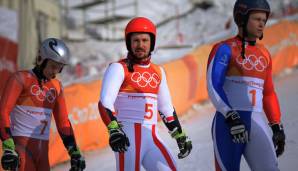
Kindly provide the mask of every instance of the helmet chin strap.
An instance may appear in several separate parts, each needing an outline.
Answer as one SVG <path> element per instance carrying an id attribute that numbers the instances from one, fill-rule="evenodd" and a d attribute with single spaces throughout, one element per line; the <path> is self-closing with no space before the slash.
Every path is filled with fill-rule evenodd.
<path id="1" fill-rule="evenodd" d="M 259 38 L 259 40 L 262 40 L 263 38 L 263 32 L 262 34 Z"/>
<path id="2" fill-rule="evenodd" d="M 245 39 L 248 35 L 247 28 L 249 16 L 249 13 L 244 19 L 242 30 L 242 46 L 241 55 L 244 60 L 245 58 Z"/>
<path id="3" fill-rule="evenodd" d="M 33 72 L 37 77 L 37 78 L 40 88 L 42 88 L 42 81 L 47 80 L 47 79 L 43 73 L 44 68 L 46 67 L 47 63 L 48 60 L 46 59 L 40 64 L 42 65 L 37 65 L 33 68 Z"/>

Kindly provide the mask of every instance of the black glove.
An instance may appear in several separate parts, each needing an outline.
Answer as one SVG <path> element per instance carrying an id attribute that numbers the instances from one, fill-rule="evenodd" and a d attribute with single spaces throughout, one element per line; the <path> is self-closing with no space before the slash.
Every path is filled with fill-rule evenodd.
<path id="1" fill-rule="evenodd" d="M 85 159 L 84 158 L 81 154 L 79 150 L 75 147 L 70 147 L 68 150 L 69 156 L 70 154 L 71 162 L 70 160 L 71 166 L 70 171 L 83 171 L 86 167 Z"/>
<path id="2" fill-rule="evenodd" d="M 190 153 L 192 149 L 192 143 L 190 139 L 186 136 L 185 132 L 182 131 L 181 134 L 178 130 L 178 128 L 175 128 L 174 130 L 170 132 L 171 136 L 176 139 L 177 144 L 179 148 L 180 153 L 178 154 L 178 158 L 181 159 L 187 157 Z"/>
<path id="3" fill-rule="evenodd" d="M 14 142 L 12 138 L 8 138 L 2 142 L 3 154 L 1 160 L 2 168 L 5 170 L 14 170 L 18 168 L 19 167 L 20 159 L 18 154 L 15 150 L 15 146 Z"/>
<path id="4" fill-rule="evenodd" d="M 114 152 L 123 152 L 127 151 L 127 149 L 130 145 L 128 137 L 126 135 L 122 129 L 120 124 L 117 123 L 117 121 L 112 121 L 108 126 L 109 136 L 110 134 L 109 141 L 110 146 Z"/>
<path id="5" fill-rule="evenodd" d="M 4 149 L 4 150 L 1 160 L 2 168 L 5 170 L 14 170 L 18 168 L 19 164 L 19 156 L 15 150 L 9 149 Z"/>
<path id="6" fill-rule="evenodd" d="M 284 151 L 285 141 L 286 136 L 285 135 L 282 124 L 272 124 L 271 127 L 273 133 L 273 137 L 272 138 L 273 142 L 276 152 L 277 157 L 281 156 L 282 155 Z"/>
<path id="7" fill-rule="evenodd" d="M 248 133 L 245 126 L 241 120 L 240 117 L 239 113 L 235 111 L 230 111 L 226 114 L 226 118 L 225 120 L 230 129 L 230 133 L 232 137 L 233 142 L 236 143 L 247 143 L 248 141 Z"/>

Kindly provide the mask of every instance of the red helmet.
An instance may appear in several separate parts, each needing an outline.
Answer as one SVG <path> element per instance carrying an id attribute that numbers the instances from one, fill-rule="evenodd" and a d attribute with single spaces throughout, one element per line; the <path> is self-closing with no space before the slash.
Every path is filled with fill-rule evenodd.
<path id="1" fill-rule="evenodd" d="M 125 36 L 126 46 L 129 52 L 130 51 L 131 51 L 130 39 L 131 33 L 149 33 L 151 38 L 151 44 L 150 51 L 154 51 L 156 32 L 156 26 L 148 19 L 144 17 L 135 17 L 137 18 L 133 18 L 127 25 L 125 29 Z"/>

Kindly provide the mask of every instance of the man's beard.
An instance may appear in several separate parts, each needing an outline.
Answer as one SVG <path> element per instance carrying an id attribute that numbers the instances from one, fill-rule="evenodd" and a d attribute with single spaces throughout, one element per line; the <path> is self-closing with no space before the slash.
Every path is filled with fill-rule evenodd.
<path id="1" fill-rule="evenodd" d="M 135 52 L 133 52 L 133 56 L 137 59 L 135 60 L 141 60 L 145 59 L 149 57 L 149 53 L 146 53 L 146 51 L 142 49 L 137 50 L 139 49 L 136 50 L 136 52 Z M 137 52 L 138 51 L 141 51 L 142 54 L 143 53 L 145 54 L 141 56 L 139 56 L 136 54 L 141 53 L 139 52 Z"/>
<path id="2" fill-rule="evenodd" d="M 134 54 L 133 52 L 129 52 L 127 57 L 132 61 L 133 61 L 133 63 L 144 65 L 146 65 L 150 63 L 151 57 L 149 52 L 149 54 L 145 56 L 145 55 L 141 58 L 137 58 Z"/>

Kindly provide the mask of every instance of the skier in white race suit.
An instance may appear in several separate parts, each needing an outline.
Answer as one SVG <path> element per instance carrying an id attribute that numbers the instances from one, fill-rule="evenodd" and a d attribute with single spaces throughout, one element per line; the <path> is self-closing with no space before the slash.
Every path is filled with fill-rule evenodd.
<path id="1" fill-rule="evenodd" d="M 125 31 L 125 37 L 128 54 L 126 58 L 114 63 L 110 64 L 104 75 L 99 103 L 98 104 L 100 114 L 107 127 L 110 136 L 109 143 L 116 156 L 116 166 L 118 171 L 130 171 L 132 170 L 139 171 L 142 165 L 147 171 L 155 171 L 178 170 L 174 159 L 165 145 L 161 140 L 158 134 L 157 127 L 157 115 L 160 114 L 162 119 L 169 131 L 171 135 L 177 142 L 180 152 L 177 158 L 183 158 L 189 155 L 193 145 L 182 129 L 171 101 L 171 98 L 167 83 L 165 71 L 161 66 L 156 65 L 151 62 L 151 53 L 154 48 L 156 37 L 156 27 L 149 19 L 142 17 L 136 17 L 127 24 Z"/>

